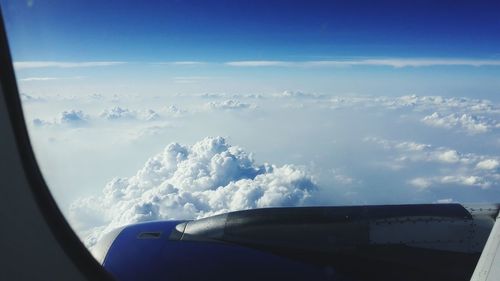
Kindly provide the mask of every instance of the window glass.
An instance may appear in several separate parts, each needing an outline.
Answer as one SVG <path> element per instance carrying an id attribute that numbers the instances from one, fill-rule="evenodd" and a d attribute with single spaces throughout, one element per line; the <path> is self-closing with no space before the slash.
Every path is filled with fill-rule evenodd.
<path id="1" fill-rule="evenodd" d="M 500 201 L 500 149 L 500 19 L 496 2 L 483 1 L 286 1 L 36 1 L 1 1 L 28 130 L 41 170 L 62 211 L 88 247 L 92 247 L 104 234 L 121 225 L 150 220 L 198 218 L 229 211 L 276 206 L 349 205 L 410 203 L 484 202 Z"/>

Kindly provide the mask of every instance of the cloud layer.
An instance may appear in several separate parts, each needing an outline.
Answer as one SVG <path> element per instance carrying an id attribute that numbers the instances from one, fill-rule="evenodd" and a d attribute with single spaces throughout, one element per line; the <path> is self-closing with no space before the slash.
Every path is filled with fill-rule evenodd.
<path id="1" fill-rule="evenodd" d="M 358 66 L 386 66 L 398 68 L 405 67 L 418 67 L 441 66 L 471 66 L 475 67 L 488 66 L 500 66 L 500 60 L 482 59 L 453 59 L 431 58 L 384 58 L 382 59 L 366 59 L 344 60 L 326 60 L 304 61 L 289 61 L 267 60 L 232 61 L 224 63 L 229 66 L 244 67 L 326 67 L 335 67 Z"/>
<path id="2" fill-rule="evenodd" d="M 249 103 L 240 102 L 240 101 L 233 99 L 227 99 L 229 100 L 219 101 L 213 101 L 206 104 L 207 108 L 215 110 L 239 110 L 244 109 L 255 108 L 255 106 Z"/>
<path id="3" fill-rule="evenodd" d="M 86 124 L 89 120 L 89 116 L 80 110 L 68 110 L 60 113 L 57 117 L 50 121 L 38 118 L 33 119 L 33 125 L 37 126 L 56 125 L 66 125 L 77 126 Z"/>
<path id="4" fill-rule="evenodd" d="M 169 144 L 162 152 L 150 158 L 136 174 L 129 178 L 115 178 L 106 185 L 101 196 L 82 198 L 73 203 L 71 207 L 71 217 L 77 229 L 86 236 L 85 241 L 88 246 L 95 244 L 103 234 L 119 226 L 137 222 L 162 219 L 192 219 L 229 211 L 276 206 L 299 206 L 305 204 L 317 188 L 313 178 L 300 168 L 292 165 L 277 166 L 269 164 L 257 165 L 252 156 L 239 147 L 229 145 L 223 137 L 208 137 L 189 147 L 176 143 Z"/>
<path id="5" fill-rule="evenodd" d="M 427 144 L 412 142 L 400 142 L 377 138 L 366 138 L 365 141 L 380 145 L 385 149 L 394 153 L 389 160 L 390 165 L 396 169 L 402 169 L 410 164 L 421 163 L 430 163 L 437 165 L 438 169 L 430 173 L 427 171 L 422 175 L 409 180 L 408 183 L 413 186 L 422 189 L 440 185 L 452 185 L 473 186 L 485 189 L 500 184 L 500 176 L 499 172 L 500 160 L 498 156 L 494 156 L 480 155 L 472 153 L 462 153 L 450 148 L 444 147 L 437 147 Z"/>
<path id="6" fill-rule="evenodd" d="M 378 107 L 384 109 L 405 109 L 420 112 L 431 111 L 440 112 L 437 114 L 452 113 L 500 114 L 500 109 L 497 105 L 487 100 L 483 100 L 463 97 L 424 96 L 412 95 L 406 95 L 397 97 L 377 96 L 334 96 L 329 99 L 329 106 L 334 109 L 339 108 L 373 108 Z"/>
<path id="7" fill-rule="evenodd" d="M 403 202 L 434 202 L 439 199 L 465 200 L 468 192 L 478 195 L 473 199 L 487 201 L 498 189 L 500 182 L 500 159 L 497 153 L 500 111 L 498 103 L 473 98 L 417 95 L 393 96 L 332 95 L 314 92 L 272 90 L 263 94 L 222 92 L 204 94 L 198 93 L 146 97 L 138 95 L 100 94 L 70 97 L 22 95 L 25 107 L 40 109 L 27 118 L 42 127 L 32 131 L 40 136 L 39 147 L 43 146 L 48 164 L 63 146 L 66 163 L 73 163 L 59 169 L 54 184 L 61 194 L 69 194 L 67 185 L 72 186 L 74 195 L 66 200 L 66 213 L 70 213 L 76 230 L 88 245 L 92 245 L 106 232 L 119 225 L 155 219 L 196 218 L 233 210 L 272 206 L 293 206 L 307 204 L 373 204 Z M 219 138 L 207 138 L 191 146 L 174 143 L 211 135 L 226 135 L 237 139 L 280 166 L 256 163 L 251 155 Z M 138 172 L 132 174 L 145 159 L 171 142 L 164 151 L 149 159 Z M 111 178 L 118 175 L 131 175 L 110 181 L 104 190 L 99 189 Z M 83 193 L 95 196 L 75 200 Z M 303 166 L 292 166 L 285 163 L 295 163 Z M 54 118 L 53 112 L 63 112 Z M 381 138 L 364 138 L 377 135 Z"/>
<path id="8" fill-rule="evenodd" d="M 107 120 L 131 120 L 135 119 L 147 121 L 158 120 L 160 117 L 158 113 L 151 109 L 139 111 L 132 110 L 118 106 L 108 109 L 102 111 L 99 116 Z"/>
<path id="9" fill-rule="evenodd" d="M 460 114 L 452 113 L 447 115 L 443 115 L 435 112 L 433 114 L 425 116 L 422 120 L 425 124 L 435 127 L 450 129 L 456 128 L 457 129 L 462 130 L 471 134 L 476 134 L 485 133 L 491 131 L 491 130 L 500 128 L 500 123 L 493 119 L 482 116 L 471 115 L 466 113 Z"/>

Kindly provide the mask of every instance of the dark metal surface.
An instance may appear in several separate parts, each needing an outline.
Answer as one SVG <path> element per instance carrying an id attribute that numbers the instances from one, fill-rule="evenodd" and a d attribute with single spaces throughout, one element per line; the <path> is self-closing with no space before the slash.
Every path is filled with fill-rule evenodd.
<path id="1" fill-rule="evenodd" d="M 382 280 L 388 281 L 405 280 L 469 280 L 481 250 L 470 251 L 470 241 L 444 241 L 450 238 L 450 231 L 458 232 L 455 236 L 469 238 L 469 233 L 475 226 L 471 214 L 459 204 L 428 205 L 403 205 L 381 206 L 287 208 L 259 209 L 229 213 L 198 220 L 181 222 L 163 221 L 137 224 L 125 228 L 116 238 L 109 250 L 104 265 L 119 281 L 138 280 L 244 280 Z M 140 233 L 162 233 L 159 237 L 152 239 L 140 239 Z M 485 231 L 491 229 L 491 224 L 484 224 Z"/>

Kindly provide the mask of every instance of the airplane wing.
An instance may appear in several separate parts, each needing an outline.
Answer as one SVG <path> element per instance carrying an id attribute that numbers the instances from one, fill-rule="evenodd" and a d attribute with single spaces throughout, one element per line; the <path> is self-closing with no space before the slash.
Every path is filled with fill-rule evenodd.
<path id="1" fill-rule="evenodd" d="M 491 281 L 500 280 L 500 223 L 499 216 L 497 216 L 496 221 L 485 246 L 475 270 L 473 275 L 470 281 Z"/>
<path id="2" fill-rule="evenodd" d="M 94 248 L 94 254 L 117 280 L 167 280 L 307 280 L 469 280 L 472 274 L 498 214 L 499 205 L 424 204 L 420 205 L 397 205 L 329 207 L 275 208 L 239 211 L 191 221 L 160 221 L 136 224 L 122 228 L 110 234 Z"/>

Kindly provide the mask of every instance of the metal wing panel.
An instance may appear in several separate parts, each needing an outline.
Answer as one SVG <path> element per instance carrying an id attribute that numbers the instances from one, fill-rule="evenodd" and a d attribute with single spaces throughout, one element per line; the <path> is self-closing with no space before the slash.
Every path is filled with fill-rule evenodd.
<path id="1" fill-rule="evenodd" d="M 499 221 L 500 216 L 497 216 L 497 218 L 484 249 L 471 279 L 471 281 L 496 281 L 500 280 L 500 219 Z"/>

